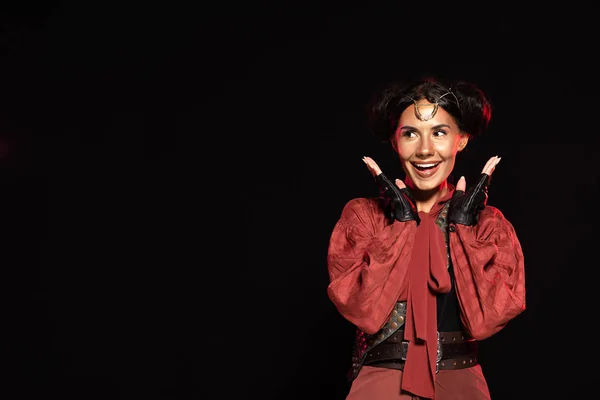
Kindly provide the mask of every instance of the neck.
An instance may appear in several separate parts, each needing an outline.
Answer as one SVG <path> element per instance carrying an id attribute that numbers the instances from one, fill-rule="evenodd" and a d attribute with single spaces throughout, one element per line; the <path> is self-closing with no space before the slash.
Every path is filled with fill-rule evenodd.
<path id="1" fill-rule="evenodd" d="M 419 190 L 409 178 L 406 178 L 406 184 L 411 188 L 416 204 L 417 210 L 420 212 L 424 212 L 428 213 L 437 202 L 444 196 L 448 193 L 448 184 L 446 180 L 439 186 L 433 189 L 429 190 Z"/>

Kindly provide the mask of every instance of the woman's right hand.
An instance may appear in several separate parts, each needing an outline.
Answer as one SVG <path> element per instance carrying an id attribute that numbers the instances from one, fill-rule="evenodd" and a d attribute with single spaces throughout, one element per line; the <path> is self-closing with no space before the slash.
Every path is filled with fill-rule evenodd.
<path id="1" fill-rule="evenodd" d="M 379 197 L 382 203 L 384 209 L 390 218 L 397 220 L 401 222 L 414 221 L 420 224 L 420 220 L 412 193 L 400 179 L 396 179 L 395 184 L 388 178 L 383 173 L 375 161 L 369 157 L 363 157 L 363 161 L 367 166 L 374 178 L 379 188 Z"/>

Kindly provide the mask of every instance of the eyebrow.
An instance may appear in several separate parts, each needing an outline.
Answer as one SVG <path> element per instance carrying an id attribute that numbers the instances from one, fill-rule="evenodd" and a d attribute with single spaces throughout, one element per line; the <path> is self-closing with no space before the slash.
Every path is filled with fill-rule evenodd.
<path id="1" fill-rule="evenodd" d="M 451 128 L 449 125 L 445 124 L 439 124 L 429 128 L 431 129 L 450 128 Z M 405 125 L 401 127 L 400 130 L 420 130 L 417 128 L 409 125 Z"/>

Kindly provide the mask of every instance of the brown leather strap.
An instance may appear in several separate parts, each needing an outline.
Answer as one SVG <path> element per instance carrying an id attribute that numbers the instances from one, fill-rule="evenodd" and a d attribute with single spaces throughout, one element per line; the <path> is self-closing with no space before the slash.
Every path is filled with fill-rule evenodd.
<path id="1" fill-rule="evenodd" d="M 459 369 L 468 368 L 474 366 L 478 364 L 477 355 L 462 356 L 448 359 L 442 359 L 439 364 L 439 369 L 444 370 Z"/>
<path id="2" fill-rule="evenodd" d="M 440 336 L 440 341 L 442 344 L 447 343 L 461 343 L 467 341 L 471 341 L 475 340 L 462 331 L 453 331 L 451 332 L 439 332 Z M 398 330 L 383 342 L 394 342 L 401 343 L 404 339 L 404 330 Z"/>
<path id="3" fill-rule="evenodd" d="M 478 364 L 477 356 L 464 356 L 446 360 L 441 360 L 439 364 L 439 370 L 451 370 L 468 368 L 474 366 Z M 364 364 L 370 366 L 377 367 L 393 369 L 403 370 L 404 366 L 404 361 L 398 361 L 394 362 L 377 362 L 369 364 Z"/>
<path id="4" fill-rule="evenodd" d="M 442 351 L 442 355 L 438 365 L 440 370 L 468 368 L 477 364 L 478 342 L 468 336 L 463 332 L 440 332 L 440 342 Z M 378 366 L 397 369 L 403 369 L 408 351 L 408 342 L 403 340 L 403 331 L 398 331 L 380 344 L 371 349 L 365 356 L 364 365 Z"/>

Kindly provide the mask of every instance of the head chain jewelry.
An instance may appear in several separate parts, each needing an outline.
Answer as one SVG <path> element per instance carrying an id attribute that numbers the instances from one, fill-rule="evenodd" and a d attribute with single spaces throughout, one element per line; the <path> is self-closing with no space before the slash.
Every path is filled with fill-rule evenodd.
<path id="1" fill-rule="evenodd" d="M 451 88 L 447 92 L 440 96 L 436 102 L 432 104 L 418 105 L 417 101 L 413 99 L 414 104 L 415 108 L 415 114 L 417 118 L 423 121 L 426 121 L 434 117 L 437 112 L 439 105 L 439 100 L 445 96 L 449 94 L 453 95 L 456 101 L 456 103 L 460 111 L 460 105 L 457 97 L 455 93 L 454 93 Z M 429 107 L 433 106 L 432 112 L 424 116 L 420 111 L 419 107 Z"/>

